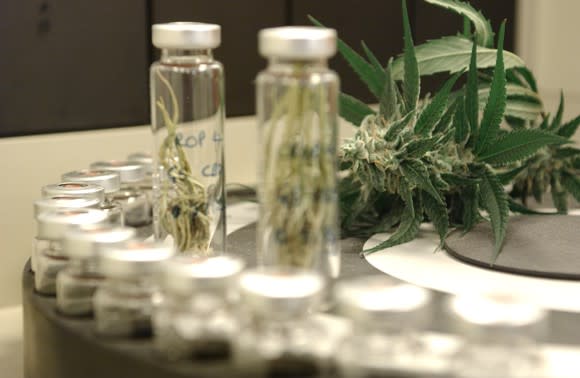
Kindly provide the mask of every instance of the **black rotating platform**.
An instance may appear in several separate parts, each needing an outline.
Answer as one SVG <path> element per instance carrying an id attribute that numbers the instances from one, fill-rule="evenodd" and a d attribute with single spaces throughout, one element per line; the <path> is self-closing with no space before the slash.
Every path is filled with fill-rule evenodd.
<path id="1" fill-rule="evenodd" d="M 468 233 L 462 236 L 461 232 L 455 232 L 446 239 L 446 249 L 449 255 L 459 260 L 476 266 L 504 272 L 537 277 L 573 280 L 580 280 L 580 216 L 546 215 L 539 215 L 527 216 L 522 215 L 510 217 L 504 245 L 501 253 L 493 265 L 491 264 L 493 253 L 493 239 L 490 223 L 481 223 Z"/>

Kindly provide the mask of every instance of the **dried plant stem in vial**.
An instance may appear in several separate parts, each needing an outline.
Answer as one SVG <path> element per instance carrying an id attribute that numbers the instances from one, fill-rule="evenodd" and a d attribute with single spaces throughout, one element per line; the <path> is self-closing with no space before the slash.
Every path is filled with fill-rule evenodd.
<path id="1" fill-rule="evenodd" d="M 169 179 L 169 183 L 162 179 L 160 181 L 160 221 L 165 230 L 172 235 L 180 251 L 193 250 L 207 252 L 210 238 L 210 218 L 208 214 L 208 200 L 205 186 L 195 178 L 184 151 L 177 138 L 177 127 L 179 115 L 178 102 L 174 91 L 167 79 L 158 73 L 159 79 L 166 87 L 170 95 L 172 103 L 173 115 L 169 115 L 164 99 L 160 96 L 156 101 L 156 105 L 161 113 L 168 132 L 159 150 L 159 162 L 163 169 L 163 173 Z"/>
<path id="2" fill-rule="evenodd" d="M 318 85 L 310 87 L 308 82 L 297 80 L 281 98 L 274 111 L 270 123 L 266 128 L 264 139 L 264 179 L 262 193 L 265 219 L 263 223 L 273 231 L 275 243 L 275 253 L 280 264 L 290 266 L 312 266 L 316 255 L 320 253 L 329 233 L 332 233 L 336 210 L 333 205 L 335 178 L 335 152 L 333 146 L 333 129 L 327 118 L 327 89 Z M 305 74 L 302 65 L 295 64 L 295 75 L 299 78 Z"/>

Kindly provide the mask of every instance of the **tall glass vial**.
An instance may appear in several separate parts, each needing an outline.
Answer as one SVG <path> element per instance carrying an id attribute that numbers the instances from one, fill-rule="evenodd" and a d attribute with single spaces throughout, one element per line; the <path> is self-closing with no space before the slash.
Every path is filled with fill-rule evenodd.
<path id="1" fill-rule="evenodd" d="M 395 280 L 383 275 L 356 278 L 339 282 L 334 289 L 338 312 L 350 322 L 351 331 L 343 340 L 336 356 L 337 365 L 342 377 L 354 378 L 421 377 L 449 377 L 448 356 L 441 355 L 439 351 L 426 342 L 424 335 L 431 318 L 431 293 L 425 289 Z"/>
<path id="2" fill-rule="evenodd" d="M 98 208 L 107 213 L 109 218 L 109 222 L 113 224 L 124 225 L 124 221 L 122 205 L 114 198 L 115 194 L 119 192 L 121 185 L 120 175 L 116 172 L 104 170 L 81 169 L 81 170 L 73 171 L 63 174 L 61 178 L 64 181 L 78 182 L 95 184 L 104 188 L 105 194 L 105 199 Z"/>
<path id="3" fill-rule="evenodd" d="M 105 278 L 98 266 L 99 258 L 106 248 L 110 248 L 135 238 L 136 232 L 134 228 L 124 227 L 108 224 L 82 226 L 77 229 L 68 231 L 65 235 L 62 243 L 65 255 L 69 258 L 68 266 L 57 273 L 56 288 L 56 299 L 57 309 L 64 314 L 74 316 L 91 315 L 93 310 L 92 303 L 94 293 L 99 285 L 103 283 Z"/>
<path id="4" fill-rule="evenodd" d="M 211 257 L 191 257 L 180 255 L 165 264 L 162 282 L 163 300 L 155 309 L 153 320 L 155 343 L 160 353 L 170 360 L 186 360 L 202 362 L 223 361 L 231 359 L 232 345 L 239 332 L 239 321 L 236 309 L 238 296 L 237 279 L 245 264 L 241 259 L 226 255 Z"/>
<path id="5" fill-rule="evenodd" d="M 212 50 L 221 44 L 220 25 L 189 22 L 179 22 L 152 25 L 152 44 L 161 50 L 161 59 L 152 65 L 150 71 L 151 120 L 154 144 L 155 173 L 154 178 L 154 226 L 157 239 L 164 239 L 170 235 L 179 251 L 193 254 L 210 255 L 225 251 L 224 131 L 224 77 L 222 64 L 214 59 Z"/>
<path id="6" fill-rule="evenodd" d="M 462 338 L 463 343 L 452 362 L 454 377 L 465 378 L 503 377 L 507 378 L 544 377 L 550 376 L 541 355 L 538 342 L 547 334 L 547 312 L 530 303 L 525 302 L 509 293 L 494 292 L 482 295 L 471 294 L 451 298 L 448 303 L 448 308 L 453 318 L 454 331 Z"/>
<path id="7" fill-rule="evenodd" d="M 95 209 L 61 209 L 42 213 L 37 217 L 38 229 L 38 238 L 50 241 L 46 248 L 40 251 L 37 257 L 35 277 L 35 287 L 36 291 L 43 294 L 52 295 L 56 295 L 56 279 L 58 272 L 64 268 L 68 262 L 68 258 L 63 249 L 62 240 L 66 232 L 71 229 L 77 228 L 83 225 L 89 225 L 107 223 L 107 215 L 103 211 Z"/>
<path id="8" fill-rule="evenodd" d="M 337 173 L 336 164 L 339 80 L 337 75 L 327 67 L 327 59 L 336 53 L 336 32 L 331 29 L 311 27 L 282 27 L 262 30 L 259 34 L 259 49 L 261 54 L 268 58 L 268 67 L 257 76 L 257 114 L 260 130 L 260 152 L 258 193 L 260 204 L 258 243 L 259 260 L 262 264 L 314 268 L 333 278 L 337 277 L 340 269 L 340 262 L 337 193 Z"/>

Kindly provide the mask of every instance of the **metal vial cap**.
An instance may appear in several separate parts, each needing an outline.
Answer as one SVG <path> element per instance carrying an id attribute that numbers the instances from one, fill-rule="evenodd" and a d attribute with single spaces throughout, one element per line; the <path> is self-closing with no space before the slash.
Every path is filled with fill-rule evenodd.
<path id="1" fill-rule="evenodd" d="M 470 337 L 488 337 L 492 335 L 520 334 L 532 337 L 536 337 L 545 331 L 547 312 L 543 309 L 531 303 L 524 301 L 510 293 L 493 292 L 489 293 L 462 295 L 451 298 L 448 302 L 447 308 L 456 319 L 455 324 L 459 332 Z"/>
<path id="2" fill-rule="evenodd" d="M 172 23 L 154 24 L 152 27 L 152 42 L 154 46 L 158 48 L 179 49 L 210 49 L 218 47 L 221 43 L 221 25 L 195 22 L 170 22 Z"/>
<path id="3" fill-rule="evenodd" d="M 335 286 L 334 293 L 338 309 L 340 313 L 356 322 L 369 324 L 399 326 L 413 329 L 424 328 L 429 321 L 431 306 L 431 293 L 426 289 L 393 279 L 384 275 L 371 275 L 373 276 L 360 277 L 340 282 Z"/>
<path id="4" fill-rule="evenodd" d="M 85 225 L 107 223 L 108 218 L 105 212 L 95 209 L 61 209 L 42 213 L 37 217 L 38 227 L 38 238 L 50 240 L 61 240 L 67 231 Z"/>
<path id="5" fill-rule="evenodd" d="M 325 284 L 324 278 L 317 272 L 295 268 L 275 267 L 264 267 L 250 270 L 241 274 L 239 281 L 239 286 L 242 302 L 254 313 L 259 315 L 290 318 L 303 315 L 317 305 L 321 299 Z"/>
<path id="6" fill-rule="evenodd" d="M 111 160 L 107 161 L 101 161 L 92 163 L 90 166 L 91 169 L 100 170 L 104 170 L 113 171 L 119 173 L 120 177 L 121 183 L 133 183 L 138 182 L 144 179 L 145 175 L 145 170 L 142 165 L 136 162 L 125 161 L 115 160 Z"/>
<path id="7" fill-rule="evenodd" d="M 93 198 L 87 198 L 76 196 L 61 195 L 57 196 L 53 196 L 49 198 L 44 198 L 34 201 L 34 215 L 36 219 L 41 214 L 48 211 L 52 211 L 62 209 L 96 208 L 101 202 L 99 199 Z"/>
<path id="8" fill-rule="evenodd" d="M 62 183 L 43 186 L 41 192 L 43 198 L 47 198 L 57 196 L 74 196 L 93 199 L 97 199 L 102 202 L 104 199 L 104 188 L 98 185 L 80 182 L 62 182 Z"/>
<path id="9" fill-rule="evenodd" d="M 197 291 L 202 290 L 226 289 L 232 285 L 244 268 L 245 265 L 242 259 L 232 256 L 198 257 L 183 256 L 179 255 L 169 260 L 164 264 L 163 271 L 163 288 L 169 292 L 181 295 L 190 295 Z"/>
<path id="10" fill-rule="evenodd" d="M 141 152 L 138 152 L 128 155 L 127 160 L 131 162 L 135 162 L 141 164 L 146 174 L 149 174 L 153 172 L 153 168 L 154 162 L 153 158 L 150 153 Z"/>
<path id="11" fill-rule="evenodd" d="M 283 27 L 270 28 L 261 30 L 258 35 L 259 53 L 265 57 L 273 57 L 295 59 L 317 59 L 328 58 L 332 56 L 336 53 L 337 43 L 337 35 L 334 29 L 309 26 L 287 26 Z"/>
<path id="12" fill-rule="evenodd" d="M 106 194 L 113 193 L 119 190 L 121 185 L 120 177 L 119 173 L 113 171 L 105 170 L 84 169 L 80 170 L 69 172 L 62 175 L 62 181 L 80 182 L 91 183 L 103 187 Z"/>
<path id="13" fill-rule="evenodd" d="M 158 274 L 162 269 L 163 263 L 175 254 L 175 249 L 160 242 L 136 241 L 129 241 L 120 246 L 105 250 L 101 256 L 100 263 L 101 272 L 108 277 L 119 278 L 127 278 L 143 276 L 150 276 Z"/>
<path id="14" fill-rule="evenodd" d="M 133 239 L 136 237 L 136 230 L 133 228 L 120 226 L 109 224 L 96 224 L 91 225 L 83 225 L 78 228 L 67 231 L 64 236 L 63 243 L 63 247 L 65 254 L 72 258 L 86 258 L 97 257 L 102 253 L 105 248 L 115 246 Z"/>

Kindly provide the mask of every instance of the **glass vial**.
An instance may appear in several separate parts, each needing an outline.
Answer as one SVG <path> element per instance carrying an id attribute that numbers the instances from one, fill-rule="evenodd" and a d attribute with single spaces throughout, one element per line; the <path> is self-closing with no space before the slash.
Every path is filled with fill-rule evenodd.
<path id="1" fill-rule="evenodd" d="M 340 268 L 339 235 L 337 197 L 337 170 L 336 166 L 339 78 L 327 65 L 327 59 L 335 54 L 336 46 L 336 32 L 331 29 L 311 27 L 281 27 L 262 30 L 259 34 L 259 49 L 262 56 L 268 57 L 268 67 L 257 76 L 257 114 L 260 131 L 260 152 L 258 194 L 260 205 L 258 240 L 259 261 L 263 264 L 313 268 L 334 279 L 338 276 Z"/>
<path id="2" fill-rule="evenodd" d="M 383 275 L 356 278 L 339 282 L 334 290 L 338 313 L 350 322 L 351 330 L 338 349 L 336 363 L 342 377 L 363 378 L 374 377 L 378 378 L 397 377 L 448 377 L 449 373 L 447 359 L 425 341 L 424 333 L 430 322 L 432 309 L 431 293 L 425 289 L 395 280 Z"/>
<path id="3" fill-rule="evenodd" d="M 311 315 L 312 310 L 318 306 L 322 298 L 325 283 L 322 275 L 313 271 L 308 271 L 295 268 L 273 267 L 265 267 L 260 269 L 246 271 L 241 275 L 239 283 L 243 327 L 237 339 L 235 354 L 235 364 L 246 376 L 267 377 L 327 377 L 330 373 L 329 361 L 334 351 L 334 343 L 328 329 L 320 325 Z"/>
<path id="4" fill-rule="evenodd" d="M 107 170 L 117 172 L 120 176 L 121 186 L 120 190 L 113 195 L 113 199 L 122 205 L 125 224 L 132 227 L 143 227 L 151 223 L 152 220 L 150 214 L 149 202 L 146 193 L 140 187 L 140 183 L 145 179 L 145 171 L 142 165 L 136 162 L 113 160 L 103 161 L 91 163 L 90 168 L 96 170 Z"/>
<path id="5" fill-rule="evenodd" d="M 127 160 L 131 162 L 135 162 L 140 164 L 143 168 L 145 172 L 145 176 L 139 184 L 139 188 L 145 192 L 149 201 L 150 207 L 152 209 L 153 199 L 153 182 L 152 178 L 154 169 L 154 161 L 152 156 L 150 153 L 142 152 L 135 152 L 128 155 Z"/>
<path id="6" fill-rule="evenodd" d="M 58 184 L 52 184 L 43 186 L 41 190 L 41 194 L 43 198 L 49 198 L 57 196 L 70 196 L 91 199 L 96 199 L 100 202 L 103 202 L 105 197 L 104 188 L 98 185 L 87 183 L 63 182 Z"/>
<path id="7" fill-rule="evenodd" d="M 119 247 L 104 252 L 100 260 L 100 270 L 106 277 L 105 283 L 98 288 L 93 299 L 93 306 L 97 333 L 104 336 L 119 337 L 152 337 L 151 317 L 154 305 L 160 299 L 160 295 L 157 275 L 160 273 L 163 263 L 174 255 L 174 248 L 156 242 L 130 241 Z"/>
<path id="8" fill-rule="evenodd" d="M 37 219 L 40 214 L 45 212 L 63 209 L 98 208 L 101 202 L 99 199 L 93 198 L 85 198 L 77 196 L 67 195 L 66 196 L 59 195 L 41 199 L 34 201 L 34 219 Z M 36 273 L 38 257 L 42 250 L 49 248 L 51 241 L 43 239 L 37 235 L 33 242 L 31 257 L 31 270 Z"/>
<path id="9" fill-rule="evenodd" d="M 154 178 L 154 228 L 157 239 L 164 239 L 170 235 L 179 251 L 196 254 L 211 255 L 225 250 L 224 134 L 225 105 L 223 65 L 213 58 L 212 50 L 221 44 L 220 25 L 188 22 L 153 24 L 152 33 L 153 46 L 161 49 L 161 59 L 151 66 L 150 75 L 151 119 L 154 144 L 155 173 Z"/>
<path id="10" fill-rule="evenodd" d="M 63 174 L 61 179 L 64 181 L 78 182 L 95 184 L 104 188 L 105 194 L 105 198 L 99 208 L 107 213 L 111 224 L 124 225 L 123 209 L 120 203 L 114 199 L 115 194 L 120 190 L 121 186 L 120 175 L 116 172 L 103 170 L 81 169 L 83 170 L 74 171 Z"/>
<path id="11" fill-rule="evenodd" d="M 229 360 L 232 354 L 232 345 L 239 332 L 239 322 L 235 308 L 238 296 L 237 279 L 244 266 L 242 259 L 224 255 L 213 257 L 197 257 L 179 256 L 165 263 L 162 282 L 163 300 L 156 308 L 153 319 L 156 348 L 169 360 L 186 360 L 198 362 L 212 362 Z"/>
<path id="12" fill-rule="evenodd" d="M 49 241 L 45 249 L 41 250 L 37 257 L 36 270 L 34 278 L 36 291 L 43 294 L 52 295 L 56 295 L 56 279 L 57 273 L 67 265 L 69 259 L 62 249 L 62 240 L 65 234 L 68 230 L 80 227 L 82 225 L 87 225 L 107 223 L 107 216 L 103 211 L 95 209 L 64 209 L 41 213 L 37 218 L 38 232 L 38 238 Z"/>
<path id="13" fill-rule="evenodd" d="M 463 340 L 463 344 L 456 355 L 453 362 L 454 377 L 463 378 L 482 377 L 496 377 L 515 378 L 549 376 L 541 356 L 538 341 L 545 336 L 547 329 L 547 312 L 534 305 L 521 301 L 510 293 L 497 293 L 479 295 L 473 294 L 451 298 L 448 304 L 448 309 L 453 317 L 455 330 Z"/>
<path id="14" fill-rule="evenodd" d="M 135 238 L 136 232 L 134 228 L 105 224 L 82 226 L 75 230 L 71 230 L 66 233 L 63 240 L 64 255 L 68 257 L 69 261 L 67 267 L 58 272 L 56 283 L 56 300 L 57 308 L 62 314 L 73 316 L 82 316 L 91 315 L 93 311 L 93 296 L 98 286 L 104 282 L 104 277 L 98 266 L 99 258 L 106 248 L 110 248 Z"/>

